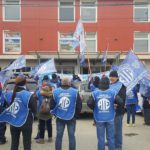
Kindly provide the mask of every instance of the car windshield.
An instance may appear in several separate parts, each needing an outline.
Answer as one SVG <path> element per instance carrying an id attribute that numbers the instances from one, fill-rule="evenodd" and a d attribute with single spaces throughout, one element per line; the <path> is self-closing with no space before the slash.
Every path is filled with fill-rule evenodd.
<path id="1" fill-rule="evenodd" d="M 31 92 L 32 92 L 36 91 L 37 87 L 37 83 L 35 82 L 27 82 L 26 85 L 27 89 Z M 8 83 L 4 89 L 4 90 L 13 91 L 15 84 L 14 82 L 9 82 L 11 83 Z"/>
<path id="2" fill-rule="evenodd" d="M 7 84 L 5 89 L 9 91 L 13 91 L 15 84 L 14 83 L 10 83 L 8 84 Z"/>

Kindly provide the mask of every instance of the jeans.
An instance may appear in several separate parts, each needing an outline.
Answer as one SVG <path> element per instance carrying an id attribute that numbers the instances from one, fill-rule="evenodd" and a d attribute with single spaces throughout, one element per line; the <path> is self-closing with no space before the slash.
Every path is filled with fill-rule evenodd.
<path id="1" fill-rule="evenodd" d="M 123 144 L 122 139 L 123 141 L 122 132 L 122 125 L 123 115 L 118 115 L 116 116 L 115 117 L 115 150 L 122 150 L 122 142 Z"/>
<path id="2" fill-rule="evenodd" d="M 115 149 L 114 142 L 114 121 L 109 121 L 111 122 L 96 122 L 97 131 L 98 145 L 98 149 L 96 150 L 105 150 L 105 128 L 106 130 L 106 136 L 108 144 L 108 150 L 113 150 Z"/>
<path id="3" fill-rule="evenodd" d="M 144 121 L 146 125 L 150 125 L 150 109 L 144 109 Z"/>
<path id="4" fill-rule="evenodd" d="M 11 138 L 11 150 L 18 150 L 19 145 L 19 141 L 21 132 L 22 132 L 23 138 L 23 142 L 24 150 L 31 150 L 31 143 L 32 127 L 32 123 L 29 123 L 22 126 L 23 127 L 18 127 L 10 126 Z"/>
<path id="5" fill-rule="evenodd" d="M 42 139 L 44 139 L 45 131 L 45 125 L 46 125 L 48 133 L 48 138 L 51 138 L 52 136 L 52 119 L 44 120 L 39 119 L 39 134 L 40 132 L 39 137 Z"/>
<path id="6" fill-rule="evenodd" d="M 76 148 L 75 132 L 76 126 L 76 120 L 74 119 L 66 121 L 67 120 L 62 120 L 57 118 L 56 123 L 56 128 L 57 132 L 56 136 L 55 147 L 56 150 L 62 150 L 62 139 L 65 127 L 66 124 L 67 126 L 68 133 L 69 139 L 69 150 L 75 150 Z"/>
<path id="7" fill-rule="evenodd" d="M 135 118 L 136 108 L 136 104 L 128 104 L 127 106 L 126 104 L 127 114 L 127 122 L 129 125 L 130 121 L 130 117 L 132 114 L 132 124 L 136 123 L 135 122 Z"/>

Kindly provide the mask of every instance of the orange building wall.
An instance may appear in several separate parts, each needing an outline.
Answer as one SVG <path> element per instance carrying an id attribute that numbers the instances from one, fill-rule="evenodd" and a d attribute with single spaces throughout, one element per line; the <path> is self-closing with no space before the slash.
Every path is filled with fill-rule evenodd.
<path id="1" fill-rule="evenodd" d="M 0 54 L 4 53 L 3 52 L 2 30 L 8 30 L 17 31 L 21 32 L 22 48 L 22 54 L 30 54 L 29 51 L 58 51 L 58 32 L 74 32 L 77 22 L 80 17 L 80 11 L 79 2 L 80 1 L 76 0 L 75 16 L 76 22 L 70 23 L 58 23 L 58 4 L 57 0 L 22 0 L 21 17 L 21 22 L 2 22 L 2 4 L 0 7 L 0 49 Z M 128 3 L 132 4 L 132 0 L 118 0 L 114 1 L 110 0 L 102 0 L 98 2 L 99 6 L 97 9 L 98 10 L 97 15 L 97 23 L 84 23 L 84 27 L 86 32 L 97 32 L 98 41 L 97 46 L 98 51 L 102 51 L 108 46 L 109 51 L 127 51 L 133 47 L 134 31 L 143 31 L 150 32 L 150 23 L 133 23 L 133 5 L 115 6 L 109 5 L 112 4 Z M 35 4 L 40 3 L 40 6 Z M 107 7 L 103 5 L 108 4 Z M 32 6 L 30 5 L 32 2 Z"/>

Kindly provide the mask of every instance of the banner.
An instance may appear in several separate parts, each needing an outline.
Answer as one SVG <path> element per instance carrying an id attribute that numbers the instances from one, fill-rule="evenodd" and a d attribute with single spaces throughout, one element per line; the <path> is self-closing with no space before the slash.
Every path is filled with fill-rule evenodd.
<path id="1" fill-rule="evenodd" d="M 120 82 L 122 82 L 127 88 L 127 93 L 144 77 L 148 74 L 148 72 L 142 62 L 140 62 L 140 61 L 136 55 L 131 51 L 129 51 L 126 57 L 122 63 L 119 67 L 118 70 L 119 78 Z"/>

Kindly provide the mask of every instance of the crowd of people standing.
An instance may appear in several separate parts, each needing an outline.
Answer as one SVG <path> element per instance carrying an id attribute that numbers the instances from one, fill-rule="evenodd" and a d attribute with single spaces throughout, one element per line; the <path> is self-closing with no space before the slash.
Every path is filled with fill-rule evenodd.
<path id="1" fill-rule="evenodd" d="M 19 144 L 20 133 L 22 132 L 23 136 L 23 140 L 24 150 L 31 150 L 32 124 L 33 126 L 34 116 L 38 117 L 38 125 L 37 136 L 35 137 L 37 144 L 44 144 L 45 138 L 45 128 L 48 132 L 48 141 L 52 142 L 53 131 L 52 126 L 52 116 L 56 117 L 56 131 L 55 150 L 62 150 L 62 142 L 65 126 L 67 126 L 67 129 L 69 138 L 69 150 L 76 150 L 76 139 L 75 137 L 76 121 L 82 109 L 82 100 L 79 93 L 78 89 L 74 86 L 73 82 L 81 82 L 81 79 L 77 75 L 73 75 L 72 81 L 68 79 L 70 78 L 65 77 L 60 80 L 56 74 L 53 74 L 50 80 L 48 76 L 44 76 L 37 90 L 32 94 L 27 90 L 26 85 L 26 80 L 25 76 L 21 75 L 15 78 L 15 86 L 13 91 L 9 91 L 3 93 L 1 88 L 0 105 L 0 122 L 0 144 L 6 144 L 5 130 L 6 131 L 6 122 L 10 123 L 11 143 L 11 150 L 18 150 Z M 123 118 L 125 111 L 125 105 L 127 109 L 127 125 L 131 124 L 130 123 L 130 116 L 132 113 L 132 126 L 135 126 L 135 107 L 137 100 L 136 89 L 133 89 L 129 95 L 126 95 L 126 88 L 119 80 L 117 71 L 110 71 L 109 77 L 103 76 L 102 78 L 96 77 L 89 82 L 89 87 L 91 90 L 91 98 L 87 102 L 88 107 L 93 110 L 93 114 L 94 120 L 96 126 L 98 145 L 98 150 L 105 150 L 105 131 L 109 150 L 122 150 L 123 140 L 122 129 L 123 131 Z"/>

